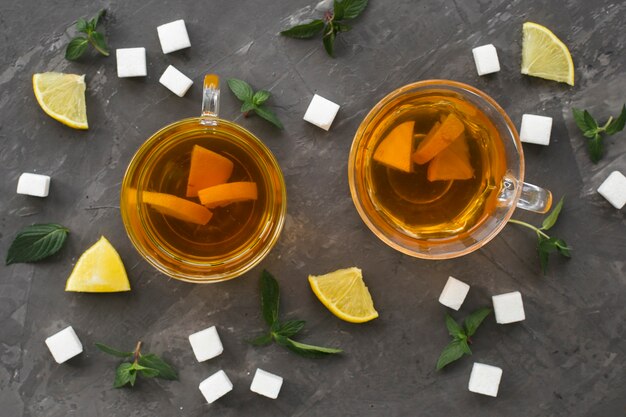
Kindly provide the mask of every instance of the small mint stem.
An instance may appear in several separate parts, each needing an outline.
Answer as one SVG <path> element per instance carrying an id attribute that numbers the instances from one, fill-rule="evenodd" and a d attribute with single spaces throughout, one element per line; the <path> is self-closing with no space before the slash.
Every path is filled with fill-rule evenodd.
<path id="1" fill-rule="evenodd" d="M 602 131 L 606 130 L 610 123 L 612 122 L 613 118 L 611 115 L 605 125 L 600 128 L 601 132 Z"/>
<path id="2" fill-rule="evenodd" d="M 133 358 L 133 362 L 136 363 L 137 363 L 140 355 L 140 351 L 142 343 L 141 341 L 138 341 L 136 347 L 134 351 Z"/>
<path id="3" fill-rule="evenodd" d="M 512 223 L 520 225 L 528 228 L 534 231 L 538 234 L 548 239 L 551 237 L 538 228 L 528 223 L 521 221 L 513 219 L 509 219 L 508 223 Z"/>

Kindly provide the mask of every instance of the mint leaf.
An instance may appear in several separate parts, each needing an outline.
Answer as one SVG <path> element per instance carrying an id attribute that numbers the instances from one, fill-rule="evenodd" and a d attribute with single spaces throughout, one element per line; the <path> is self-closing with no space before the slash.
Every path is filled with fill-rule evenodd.
<path id="1" fill-rule="evenodd" d="M 593 118 L 587 110 L 583 110 L 583 119 L 586 125 L 589 127 L 588 130 L 596 130 L 598 129 L 598 125 L 594 118 Z"/>
<path id="2" fill-rule="evenodd" d="M 270 344 L 274 341 L 273 340 L 272 334 L 266 334 L 259 336 L 249 341 L 249 343 L 253 345 L 254 346 L 265 346 Z"/>
<path id="3" fill-rule="evenodd" d="M 163 379 L 170 380 L 177 380 L 178 376 L 174 368 L 158 356 L 154 354 L 146 354 L 144 355 L 140 355 L 137 362 L 143 367 L 150 368 L 155 370 L 159 373 L 156 377 Z"/>
<path id="4" fill-rule="evenodd" d="M 70 230 L 59 224 L 35 224 L 24 228 L 17 234 L 8 250 L 6 261 L 6 265 L 14 263 L 23 263 L 36 262 L 46 258 L 58 252 L 62 247 Z"/>
<path id="5" fill-rule="evenodd" d="M 134 385 L 136 377 L 136 371 L 131 363 L 124 362 L 117 367 L 116 372 L 114 383 L 114 388 L 120 388 L 128 384 Z"/>
<path id="6" fill-rule="evenodd" d="M 565 241 L 561 239 L 557 239 L 556 244 L 556 248 L 559 253 L 563 256 L 564 256 L 568 258 L 572 257 L 570 252 L 571 248 L 569 248 Z"/>
<path id="7" fill-rule="evenodd" d="M 478 328 L 486 317 L 493 312 L 491 308 L 484 307 L 477 310 L 471 313 L 464 321 L 465 332 L 468 337 L 473 336 Z M 469 347 L 466 348 L 469 350 Z M 471 354 L 471 352 L 468 353 Z"/>
<path id="8" fill-rule="evenodd" d="M 264 105 L 260 105 L 262 106 L 255 106 L 254 110 L 256 114 L 273 124 L 280 129 L 283 129 L 283 125 L 274 113 Z"/>
<path id="9" fill-rule="evenodd" d="M 541 230 L 548 230 L 554 226 L 562 209 L 564 201 L 564 196 L 563 196 L 547 217 L 543 220 Z"/>
<path id="10" fill-rule="evenodd" d="M 278 283 L 271 273 L 267 270 L 263 270 L 261 276 L 260 282 L 261 294 L 261 300 L 263 316 L 267 324 L 271 326 L 278 320 L 279 304 L 279 299 L 280 295 Z"/>
<path id="11" fill-rule="evenodd" d="M 243 113 L 249 112 L 250 111 L 255 109 L 253 108 L 257 107 L 250 101 L 244 101 L 241 107 L 240 111 Z"/>
<path id="12" fill-rule="evenodd" d="M 238 99 L 245 102 L 248 101 L 252 102 L 253 95 L 253 91 L 249 84 L 243 80 L 235 79 L 228 79 L 227 82 L 230 89 L 235 95 Z"/>
<path id="13" fill-rule="evenodd" d="M 465 341 L 457 339 L 448 344 L 441 353 L 436 365 L 436 370 L 440 370 L 449 364 L 461 358 L 465 353 L 465 348 L 463 344 L 467 345 Z"/>
<path id="14" fill-rule="evenodd" d="M 338 23 L 338 22 L 334 24 L 335 28 L 335 32 L 346 32 L 350 30 L 351 30 L 351 26 L 343 23 Z"/>
<path id="15" fill-rule="evenodd" d="M 619 132 L 623 130 L 626 124 L 626 103 L 622 108 L 620 115 L 618 118 L 611 121 L 606 128 L 605 132 L 609 135 L 612 135 Z"/>
<path id="16" fill-rule="evenodd" d="M 87 38 L 83 37 L 76 37 L 70 41 L 66 48 L 65 54 L 65 58 L 69 60 L 75 60 L 82 56 L 88 46 L 89 42 Z"/>
<path id="17" fill-rule="evenodd" d="M 368 4 L 368 0 L 342 0 L 343 12 L 343 19 L 353 19 L 359 16 L 364 10 Z M 338 2 L 335 0 L 335 4 Z"/>
<path id="18" fill-rule="evenodd" d="M 587 123 L 587 121 L 585 117 L 584 111 L 576 108 L 572 108 L 574 119 L 579 129 L 584 133 L 590 131 L 595 130 L 595 128 Z M 597 129 L 597 125 L 596 123 L 596 127 Z"/>
<path id="19" fill-rule="evenodd" d="M 323 347 L 306 344 L 298 342 L 286 337 L 277 334 L 276 339 L 277 343 L 300 355 L 300 356 L 312 358 L 317 358 L 326 356 L 334 354 L 338 354 L 344 352 L 340 349 Z"/>
<path id="20" fill-rule="evenodd" d="M 95 345 L 101 351 L 110 355 L 122 358 L 127 358 L 133 356 L 133 352 L 124 351 L 120 351 L 104 344 L 96 342 Z"/>
<path id="21" fill-rule="evenodd" d="M 323 38 L 323 44 L 326 51 L 329 56 L 334 57 L 334 44 L 336 33 L 331 22 L 326 28 Z"/>
<path id="22" fill-rule="evenodd" d="M 596 133 L 592 139 L 588 141 L 588 148 L 592 162 L 596 163 L 602 158 L 603 150 L 602 138 L 600 134 Z"/>
<path id="23" fill-rule="evenodd" d="M 304 326 L 306 322 L 302 320 L 289 320 L 279 326 L 275 333 L 285 337 L 292 337 L 299 333 Z"/>
<path id="24" fill-rule="evenodd" d="M 105 16 L 106 12 L 106 9 L 102 9 L 95 17 L 91 19 L 89 23 L 92 29 L 95 30 L 98 24 L 100 19 Z"/>
<path id="25" fill-rule="evenodd" d="M 292 38 L 303 39 L 307 39 L 311 38 L 319 33 L 324 29 L 324 23 L 321 19 L 317 19 L 305 24 L 297 25 L 289 29 L 280 32 L 281 35 Z"/>
<path id="26" fill-rule="evenodd" d="M 79 32 L 88 33 L 89 27 L 89 25 L 87 21 L 83 18 L 79 18 L 76 23 L 76 30 Z"/>
<path id="27" fill-rule="evenodd" d="M 88 37 L 89 40 L 96 50 L 101 54 L 105 56 L 109 56 L 109 50 L 103 35 L 99 32 L 94 31 L 89 34 Z"/>
<path id="28" fill-rule="evenodd" d="M 254 105 L 259 106 L 266 102 L 271 96 L 271 92 L 264 90 L 258 90 L 253 96 L 252 101 Z"/>
<path id="29" fill-rule="evenodd" d="M 342 20 L 344 17 L 345 11 L 344 2 L 340 0 L 335 0 L 333 6 L 333 20 Z"/>
<path id="30" fill-rule="evenodd" d="M 446 326 L 450 335 L 455 338 L 460 339 L 464 337 L 465 333 L 462 328 L 454 319 L 450 314 L 446 313 L 445 322 L 446 322 Z"/>
<path id="31" fill-rule="evenodd" d="M 142 377 L 150 378 L 159 376 L 159 371 L 155 369 L 145 367 L 141 366 L 135 365 L 135 369 L 138 370 Z"/>

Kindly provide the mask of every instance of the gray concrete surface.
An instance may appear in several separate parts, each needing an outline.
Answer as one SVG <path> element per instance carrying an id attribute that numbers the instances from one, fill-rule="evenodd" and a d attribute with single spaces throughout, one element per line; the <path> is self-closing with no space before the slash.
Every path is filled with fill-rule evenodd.
<path id="1" fill-rule="evenodd" d="M 18 229 L 35 222 L 59 222 L 72 229 L 66 248 L 44 263 L 0 266 L 0 415 L 9 417 L 30 416 L 542 416 L 618 417 L 626 415 L 626 224 L 624 212 L 613 208 L 594 190 L 612 170 L 626 171 L 626 132 L 606 140 L 607 156 L 598 165 L 591 164 L 569 108 L 584 107 L 602 119 L 617 112 L 626 98 L 625 2 L 616 1 L 435 1 L 373 1 L 364 14 L 338 42 L 336 60 L 325 56 L 320 40 L 295 41 L 276 34 L 293 23 L 320 15 L 313 1 L 154 1 L 46 2 L 5 0 L 0 6 L 0 195 L 0 253 L 4 254 Z M 496 98 L 518 125 L 523 113 L 544 114 L 555 118 L 550 147 L 525 145 L 528 181 L 549 187 L 557 197 L 567 195 L 565 207 L 554 232 L 574 247 L 571 261 L 552 256 L 547 276 L 540 274 L 533 233 L 511 225 L 482 250 L 460 259 L 438 262 L 418 260 L 397 253 L 376 239 L 359 219 L 348 194 L 347 157 L 354 132 L 369 109 L 388 92 L 409 82 L 431 78 L 448 78 L 472 84 Z M 245 79 L 275 94 L 271 103 L 286 126 L 282 133 L 258 118 L 241 118 L 235 98 L 226 90 L 222 96 L 222 117 L 237 121 L 263 139 L 278 158 L 286 178 L 289 199 L 287 224 L 277 245 L 261 265 L 238 280 L 201 287 L 171 280 L 153 270 L 136 252 L 124 232 L 118 209 L 119 185 L 132 154 L 149 135 L 167 123 L 199 113 L 202 75 L 208 72 Z M 433 367 L 448 338 L 443 321 L 445 310 L 436 300 L 449 274 L 473 285 L 459 318 L 479 306 L 490 304 L 490 295 L 515 290 L 523 293 L 527 318 L 524 323 L 502 326 L 489 318 L 476 336 L 472 355 L 438 373 Z M 275 346 L 255 349 L 243 341 L 264 329 L 259 307 L 258 278 L 262 267 L 271 270 L 281 282 L 284 316 L 308 320 L 302 341 L 343 347 L 347 353 L 339 358 L 305 360 Z M 362 268 L 381 318 L 362 326 L 336 320 L 314 297 L 305 278 L 309 275 L 354 265 Z M 105 26 L 111 48 L 146 46 L 149 76 L 141 79 L 117 79 L 114 58 L 89 55 L 73 64 L 62 57 L 76 18 L 93 15 L 101 6 L 110 10 Z M 133 288 L 131 293 L 102 295 L 64 293 L 64 283 L 78 256 L 104 233 L 115 246 L 125 262 Z M 37 105 L 31 87 L 31 74 L 48 70 L 87 74 L 88 132 L 73 131 L 46 116 Z M 576 69 L 576 87 L 520 75 L 521 24 L 531 20 L 552 28 L 571 49 Z M 95 350 L 96 340 L 131 349 L 137 339 L 172 362 L 180 373 L 180 382 L 140 381 L 134 389 L 112 389 L 116 360 Z M 70 323 L 85 344 L 85 353 L 66 364 L 57 366 L 42 341 Z M 225 348 L 224 355 L 204 363 L 195 362 L 186 335 L 213 324 L 218 326 Z M 494 399 L 466 391 L 473 360 L 504 368 L 499 397 Z M 310 99 L 316 92 L 343 106 L 329 133 L 301 120 Z M 192 49 L 162 55 L 155 26 L 180 18 L 186 19 Z M 206 405 L 197 387 L 200 380 L 223 368 L 234 382 L 235 390 L 213 405 Z M 51 195 L 43 200 L 15 194 L 17 179 L 22 171 L 52 175 Z M 275 402 L 248 391 L 256 367 L 282 375 L 286 380 L 280 396 Z M 498 48 L 502 71 L 491 76 L 477 77 L 470 48 L 491 42 Z M 176 97 L 157 82 L 169 63 L 190 76 L 195 84 L 183 99 Z M 539 224 L 540 215 L 516 213 L 515 217 Z"/>

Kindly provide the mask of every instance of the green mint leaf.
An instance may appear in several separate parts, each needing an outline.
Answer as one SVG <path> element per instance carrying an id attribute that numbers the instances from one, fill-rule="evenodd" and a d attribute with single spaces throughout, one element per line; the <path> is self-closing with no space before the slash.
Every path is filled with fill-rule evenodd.
<path id="1" fill-rule="evenodd" d="M 271 334 L 265 334 L 248 341 L 248 343 L 252 344 L 254 346 L 266 346 L 272 343 L 273 342 L 273 338 Z"/>
<path id="2" fill-rule="evenodd" d="M 469 315 L 464 321 L 465 331 L 468 337 L 473 336 L 478 328 L 486 317 L 493 312 L 491 308 L 484 307 L 476 310 Z M 466 348 L 469 350 L 469 347 Z"/>
<path id="3" fill-rule="evenodd" d="M 603 150 L 602 138 L 599 134 L 595 134 L 593 138 L 588 141 L 588 148 L 592 162 L 596 163 L 602 158 Z"/>
<path id="4" fill-rule="evenodd" d="M 255 106 L 256 107 L 254 103 L 250 101 L 244 101 L 241 107 L 240 111 L 243 113 L 250 112 L 248 111 L 254 110 Z"/>
<path id="5" fill-rule="evenodd" d="M 576 108 L 572 108 L 574 119 L 579 129 L 583 132 L 587 132 L 594 129 L 592 126 L 588 125 L 584 115 L 584 111 Z"/>
<path id="6" fill-rule="evenodd" d="M 152 369 L 157 371 L 158 373 L 157 377 L 162 379 L 171 380 L 177 380 L 178 376 L 176 372 L 173 367 L 166 362 L 155 354 L 146 354 L 144 355 L 140 355 L 138 359 L 138 364 L 143 367 Z"/>
<path id="7" fill-rule="evenodd" d="M 89 40 L 96 50 L 101 54 L 105 56 L 109 56 L 109 51 L 104 36 L 100 32 L 92 31 L 88 36 Z"/>
<path id="8" fill-rule="evenodd" d="M 84 37 L 76 37 L 70 41 L 66 48 L 65 54 L 65 58 L 69 60 L 75 60 L 81 57 L 86 50 L 88 46 L 88 39 Z"/>
<path id="9" fill-rule="evenodd" d="M 324 23 L 321 19 L 317 19 L 305 24 L 297 25 L 291 28 L 284 31 L 280 32 L 281 35 L 292 38 L 303 39 L 308 39 L 313 37 L 322 31 L 324 27 Z"/>
<path id="10" fill-rule="evenodd" d="M 280 129 L 283 129 L 283 125 L 274 113 L 264 105 L 260 105 L 262 106 L 255 106 L 254 110 L 256 114 L 274 125 Z"/>
<path id="11" fill-rule="evenodd" d="M 594 118 L 593 118 L 587 110 L 583 110 L 583 118 L 588 128 L 587 130 L 596 130 L 598 129 L 598 125 Z"/>
<path id="12" fill-rule="evenodd" d="M 138 371 L 141 375 L 142 376 L 147 378 L 158 377 L 160 373 L 158 370 L 142 366 L 137 364 L 133 364 L 133 368 Z"/>
<path id="13" fill-rule="evenodd" d="M 342 23 L 334 22 L 335 32 L 346 32 L 352 29 L 353 28 L 349 25 Z"/>
<path id="14" fill-rule="evenodd" d="M 568 258 L 572 257 L 570 252 L 571 248 L 569 248 L 565 241 L 561 239 L 557 239 L 556 244 L 556 248 L 559 253 L 563 256 L 564 256 Z"/>
<path id="15" fill-rule="evenodd" d="M 606 128 L 605 132 L 609 135 L 612 135 L 619 132 L 623 130 L 626 124 L 626 103 L 622 108 L 620 115 L 617 119 L 612 120 Z"/>
<path id="16" fill-rule="evenodd" d="M 562 197 L 558 203 L 553 209 L 550 213 L 543 221 L 541 230 L 548 230 L 554 226 L 562 209 L 564 201 L 564 197 Z"/>
<path id="17" fill-rule="evenodd" d="M 245 81 L 233 78 L 227 80 L 229 88 L 235 95 L 238 99 L 244 102 L 251 102 L 253 97 L 253 91 L 249 84 Z"/>
<path id="18" fill-rule="evenodd" d="M 440 356 L 437 362 L 436 366 L 436 370 L 440 370 L 449 364 L 461 358 L 465 353 L 465 349 L 463 345 L 467 343 L 463 340 L 454 340 L 445 347 Z"/>
<path id="19" fill-rule="evenodd" d="M 259 106 L 263 104 L 271 97 L 271 93 L 269 91 L 263 90 L 258 90 L 254 95 L 252 99 L 253 104 L 257 106 Z"/>
<path id="20" fill-rule="evenodd" d="M 23 263 L 36 262 L 46 258 L 58 252 L 62 247 L 70 230 L 60 224 L 35 224 L 24 228 L 17 234 L 8 250 L 6 261 L 6 265 L 14 263 Z"/>
<path id="21" fill-rule="evenodd" d="M 100 19 L 105 16 L 106 12 L 106 9 L 102 9 L 95 17 L 91 19 L 89 23 L 91 27 L 95 30 L 98 24 Z"/>
<path id="22" fill-rule="evenodd" d="M 334 0 L 333 11 L 333 20 L 338 21 L 336 20 L 341 20 L 344 18 L 345 12 L 344 2 L 340 0 Z"/>
<path id="23" fill-rule="evenodd" d="M 104 344 L 96 342 L 95 345 L 99 350 L 110 355 L 122 358 L 127 358 L 132 356 L 133 352 L 120 351 Z"/>
<path id="24" fill-rule="evenodd" d="M 460 340 L 461 348 L 462 348 L 464 353 L 468 355 L 472 355 L 472 352 L 468 344 L 467 340 L 463 339 L 464 340 Z"/>
<path id="25" fill-rule="evenodd" d="M 76 23 L 76 28 L 78 32 L 88 33 L 89 26 L 88 22 L 84 19 L 83 18 L 79 18 Z"/>
<path id="26" fill-rule="evenodd" d="M 134 385 L 136 377 L 136 371 L 131 363 L 124 362 L 117 367 L 116 372 L 114 383 L 114 388 L 120 388 L 128 384 Z"/>
<path id="27" fill-rule="evenodd" d="M 322 347 L 297 342 L 289 338 L 280 335 L 276 335 L 276 340 L 280 345 L 285 347 L 297 354 L 304 357 L 317 358 L 340 353 L 344 352 L 341 349 Z"/>
<path id="28" fill-rule="evenodd" d="M 590 131 L 583 132 L 583 134 L 585 137 L 590 139 L 595 137 L 595 136 L 599 134 L 599 131 L 597 130 L 588 130 Z"/>
<path id="29" fill-rule="evenodd" d="M 549 240 L 549 239 L 539 235 L 537 249 L 539 257 L 541 269 L 544 274 L 547 272 L 547 268 L 550 250 L 549 247 L 552 245 L 549 243 L 543 243 Z"/>
<path id="30" fill-rule="evenodd" d="M 301 331 L 304 326 L 306 322 L 302 320 L 289 320 L 284 323 L 283 322 L 275 332 L 275 333 L 285 337 L 289 338 L 294 336 Z"/>
<path id="31" fill-rule="evenodd" d="M 343 15 L 343 19 L 353 19 L 359 16 L 368 5 L 368 0 L 343 0 L 342 4 L 344 11 Z"/>
<path id="32" fill-rule="evenodd" d="M 278 320 L 279 304 L 279 299 L 280 295 L 278 282 L 269 271 L 263 270 L 260 278 L 261 298 L 262 310 L 263 316 L 267 324 L 271 327 Z"/>
<path id="33" fill-rule="evenodd" d="M 446 313 L 445 322 L 446 322 L 446 326 L 450 335 L 455 338 L 460 339 L 464 337 L 465 333 L 462 328 L 454 319 L 450 314 Z"/>
<path id="34" fill-rule="evenodd" d="M 334 57 L 334 44 L 336 33 L 333 25 L 330 22 L 325 29 L 325 33 L 323 37 L 323 44 L 326 51 L 329 56 Z"/>

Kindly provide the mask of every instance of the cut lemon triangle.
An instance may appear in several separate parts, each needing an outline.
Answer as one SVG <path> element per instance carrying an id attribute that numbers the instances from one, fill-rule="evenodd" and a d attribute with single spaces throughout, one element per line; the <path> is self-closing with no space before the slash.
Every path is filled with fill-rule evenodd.
<path id="1" fill-rule="evenodd" d="M 113 292 L 130 291 L 130 286 L 129 281 L 122 261 L 118 253 L 106 238 L 103 235 L 95 244 L 84 252 L 80 257 L 67 281 L 65 290 L 77 292 L 90 292 L 94 293 L 103 292 Z"/>
<path id="2" fill-rule="evenodd" d="M 372 298 L 362 278 L 362 273 L 359 268 L 353 267 L 335 271 L 324 275 L 316 276 L 309 276 L 309 282 L 313 291 L 318 298 L 334 315 L 343 320 L 354 323 L 363 323 L 374 319 L 378 317 L 378 313 L 374 307 Z"/>
<path id="3" fill-rule="evenodd" d="M 574 67 L 571 55 L 567 47 L 554 33 L 544 26 L 530 22 L 525 22 L 523 26 L 522 59 L 521 72 L 524 74 L 574 85 Z"/>
<path id="4" fill-rule="evenodd" d="M 88 129 L 86 109 L 85 93 L 86 85 L 84 80 L 86 75 L 67 74 L 54 72 L 47 72 L 33 75 L 33 87 L 35 96 L 40 106 L 49 116 L 66 125 L 76 129 Z"/>

